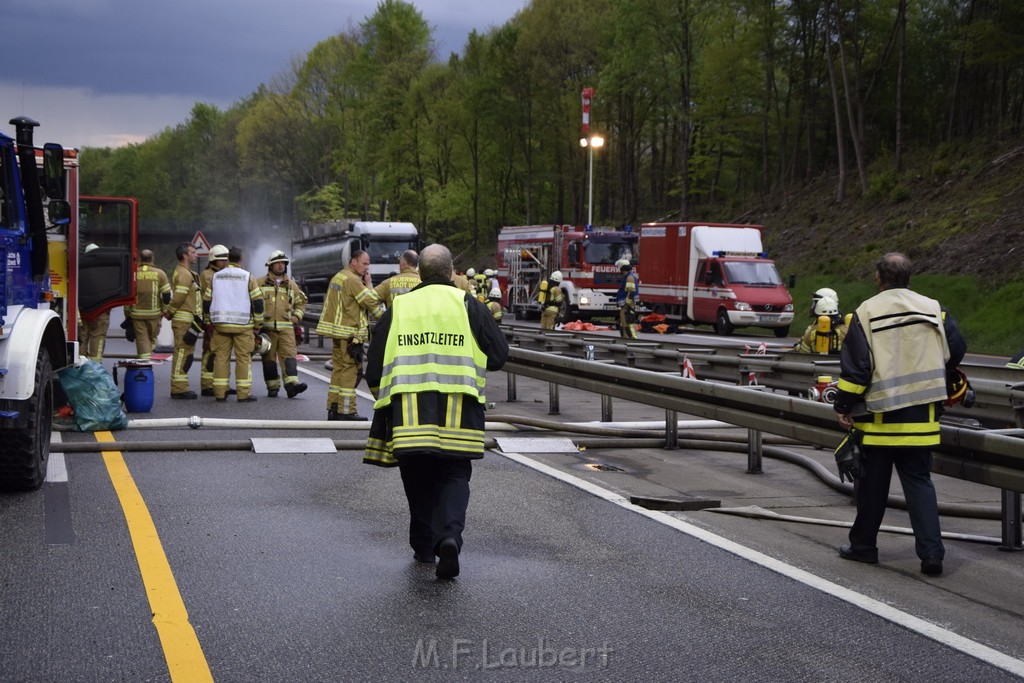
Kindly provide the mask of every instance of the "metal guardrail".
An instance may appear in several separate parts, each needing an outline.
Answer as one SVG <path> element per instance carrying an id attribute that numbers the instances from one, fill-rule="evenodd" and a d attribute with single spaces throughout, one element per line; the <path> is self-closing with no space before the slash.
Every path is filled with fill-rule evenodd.
<path id="1" fill-rule="evenodd" d="M 669 411 L 718 420 L 753 430 L 779 435 L 830 448 L 837 446 L 844 433 L 831 405 L 753 388 L 685 378 L 675 373 L 660 372 L 544 352 L 512 347 L 504 370 L 512 375 L 521 375 L 559 385 L 661 408 Z M 1003 540 L 1006 547 L 1021 548 L 1021 516 L 1020 493 L 1024 491 L 1024 439 L 996 431 L 943 424 L 941 428 L 941 445 L 935 449 L 933 470 L 945 475 L 998 488 L 1003 491 Z M 568 340 L 548 334 L 542 342 L 551 348 Z"/>
<path id="2" fill-rule="evenodd" d="M 597 359 L 612 359 L 616 364 L 662 372 L 680 372 L 685 359 L 694 366 L 698 378 L 745 385 L 751 372 L 756 375 L 758 384 L 796 396 L 805 396 L 820 375 L 839 376 L 839 361 L 837 357 L 789 352 L 746 353 L 744 349 L 725 347 L 700 347 L 657 341 L 627 341 L 607 336 L 575 332 L 542 332 L 536 329 L 505 327 L 509 342 L 523 347 L 546 348 L 556 345 L 568 355 L 584 357 L 590 353 Z M 947 416 L 993 428 L 1009 428 L 1017 425 L 1022 411 L 1014 406 L 1024 405 L 1024 390 L 1014 384 L 1024 382 L 1024 372 L 986 366 L 965 364 L 961 368 L 968 374 L 976 394 L 976 404 L 970 409 L 957 406 L 946 411 Z"/>

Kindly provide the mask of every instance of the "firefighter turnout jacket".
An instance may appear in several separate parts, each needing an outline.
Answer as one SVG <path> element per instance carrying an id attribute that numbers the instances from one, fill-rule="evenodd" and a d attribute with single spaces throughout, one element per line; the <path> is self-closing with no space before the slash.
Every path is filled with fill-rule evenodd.
<path id="1" fill-rule="evenodd" d="M 125 314 L 133 319 L 143 320 L 159 318 L 163 316 L 171 300 L 171 288 L 166 274 L 160 269 L 150 264 L 141 264 L 138 269 L 136 275 L 136 301 L 134 305 L 125 306 Z"/>
<path id="2" fill-rule="evenodd" d="M 199 275 L 180 263 L 174 269 L 170 284 L 172 292 L 168 310 L 172 321 L 188 323 L 201 316 L 201 297 L 199 281 Z"/>
<path id="3" fill-rule="evenodd" d="M 324 336 L 340 339 L 358 339 L 364 341 L 368 338 L 368 315 L 378 318 L 382 315 L 382 301 L 374 290 L 365 286 L 360 275 L 347 266 L 335 275 L 330 282 L 325 299 L 321 316 L 316 328 L 317 333 Z"/>
<path id="4" fill-rule="evenodd" d="M 219 332 L 236 333 L 247 330 L 258 331 L 263 322 L 264 306 L 262 291 L 251 274 L 237 265 L 229 263 L 227 267 L 213 274 L 210 290 L 203 292 L 204 309 L 208 311 L 208 317 Z"/>
<path id="5" fill-rule="evenodd" d="M 285 275 L 280 278 L 271 273 L 257 280 L 262 291 L 264 302 L 264 314 L 262 326 L 264 330 L 280 331 L 286 329 L 293 329 L 295 324 L 301 323 L 307 301 L 306 295 L 296 283 Z"/>
<path id="6" fill-rule="evenodd" d="M 855 428 L 864 432 L 863 444 L 870 446 L 930 447 L 940 444 L 939 419 L 942 401 L 947 398 L 946 371 L 957 366 L 965 355 L 966 345 L 952 317 L 936 301 L 905 288 L 886 289 L 861 304 L 851 322 L 841 350 L 841 372 L 834 409 L 841 414 L 853 414 Z"/>
<path id="7" fill-rule="evenodd" d="M 385 280 L 374 288 L 374 290 L 385 304 L 390 308 L 395 298 L 410 291 L 420 284 L 421 280 L 416 268 L 403 268 L 400 273 Z"/>

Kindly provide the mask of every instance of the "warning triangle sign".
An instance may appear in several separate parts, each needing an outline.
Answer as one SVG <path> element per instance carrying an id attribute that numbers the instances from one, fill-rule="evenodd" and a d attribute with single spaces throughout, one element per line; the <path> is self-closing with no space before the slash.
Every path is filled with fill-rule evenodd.
<path id="1" fill-rule="evenodd" d="M 211 245 L 201 231 L 197 231 L 191 241 L 192 247 L 193 245 L 198 256 L 205 257 L 209 256 Z"/>

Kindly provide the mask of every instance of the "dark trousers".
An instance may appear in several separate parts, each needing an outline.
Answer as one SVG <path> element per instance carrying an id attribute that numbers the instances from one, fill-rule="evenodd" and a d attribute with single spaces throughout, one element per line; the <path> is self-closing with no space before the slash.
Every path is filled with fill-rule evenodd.
<path id="1" fill-rule="evenodd" d="M 469 498 L 469 484 L 472 472 L 472 460 L 440 457 L 432 454 L 414 453 L 397 456 L 402 479 L 410 510 L 409 542 L 416 553 L 435 554 L 438 546 L 442 540 L 449 537 L 453 538 L 461 549 L 463 541 L 462 537 Z"/>
<path id="2" fill-rule="evenodd" d="M 890 447 L 864 446 L 864 476 L 857 482 L 857 515 L 849 535 L 853 550 L 868 553 L 877 553 L 877 534 L 885 513 L 892 472 L 894 465 L 900 479 L 916 541 L 915 547 L 918 558 L 944 557 L 935 489 L 930 477 L 932 458 L 930 449 L 919 447 Z"/>

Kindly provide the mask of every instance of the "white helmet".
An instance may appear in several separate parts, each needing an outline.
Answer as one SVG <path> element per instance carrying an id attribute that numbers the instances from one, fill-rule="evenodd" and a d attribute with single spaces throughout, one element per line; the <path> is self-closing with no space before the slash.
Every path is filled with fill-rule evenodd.
<path id="1" fill-rule="evenodd" d="M 209 253 L 209 258 L 211 261 L 228 259 L 229 252 L 228 248 L 220 244 L 212 246 Z"/>
<path id="2" fill-rule="evenodd" d="M 559 271 L 554 271 L 550 276 L 550 280 L 556 283 L 561 283 L 563 279 L 563 274 Z"/>
<path id="3" fill-rule="evenodd" d="M 830 288 L 824 287 L 815 291 L 812 296 L 812 305 L 816 303 L 821 299 L 826 297 L 834 299 L 838 305 L 839 298 L 837 292 Z"/>
<path id="4" fill-rule="evenodd" d="M 615 265 L 621 269 L 626 268 L 631 266 L 630 261 L 624 258 L 617 261 Z"/>
<path id="5" fill-rule="evenodd" d="M 472 268 L 468 268 L 465 273 L 466 277 L 471 278 L 475 277 L 476 271 Z"/>
<path id="6" fill-rule="evenodd" d="M 488 293 L 488 298 L 497 299 L 501 299 L 501 292 L 499 288 L 494 288 Z"/>
<path id="7" fill-rule="evenodd" d="M 484 271 L 484 275 L 489 278 L 489 277 L 493 277 L 496 273 L 493 269 L 487 269 Z"/>
<path id="8" fill-rule="evenodd" d="M 274 250 L 270 255 L 265 265 L 269 268 L 269 267 L 275 263 L 283 263 L 287 266 L 289 264 L 289 260 L 287 256 L 283 251 L 279 250 Z"/>
<path id="9" fill-rule="evenodd" d="M 253 354 L 261 356 L 265 355 L 270 350 L 271 344 L 269 337 L 266 334 L 262 333 L 258 336 L 260 337 L 260 342 L 258 346 L 254 349 Z"/>
<path id="10" fill-rule="evenodd" d="M 93 243 L 90 243 L 86 245 L 84 249 L 84 253 L 90 253 L 90 252 L 99 248 L 97 244 Z"/>
<path id="11" fill-rule="evenodd" d="M 825 296 L 818 300 L 814 307 L 814 313 L 819 316 L 825 315 L 828 316 L 834 316 L 839 314 L 839 308 L 838 303 L 835 298 Z"/>

